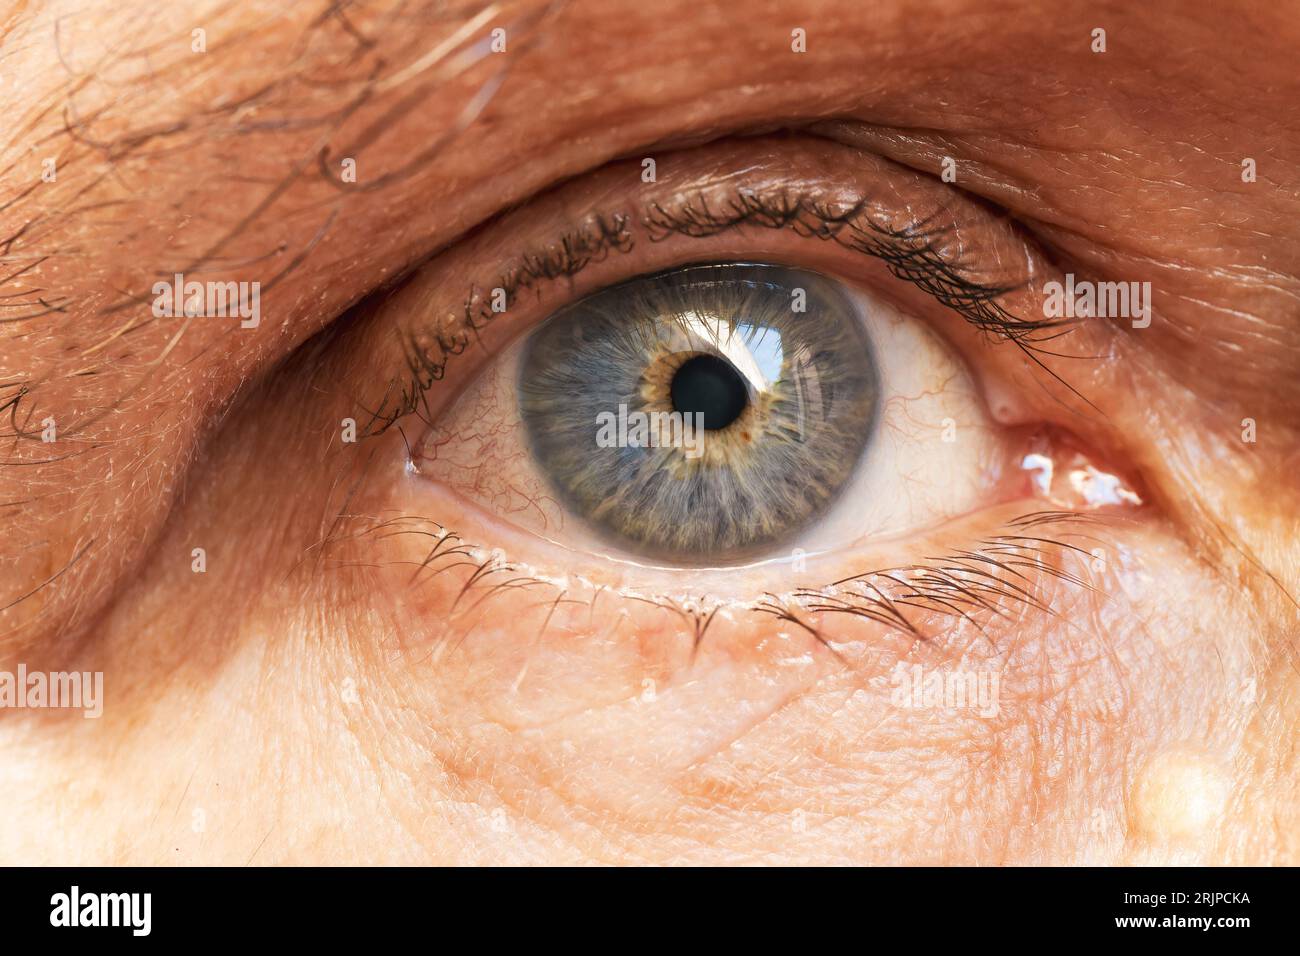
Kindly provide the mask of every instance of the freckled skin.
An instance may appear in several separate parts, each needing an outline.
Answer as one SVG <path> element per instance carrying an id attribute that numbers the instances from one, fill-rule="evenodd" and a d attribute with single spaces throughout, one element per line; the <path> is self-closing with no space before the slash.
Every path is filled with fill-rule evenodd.
<path id="1" fill-rule="evenodd" d="M 88 14 L 71 2 L 30 3 L 4 34 L 7 178 L 0 186 L 2 292 L 49 314 L 0 324 L 0 534 L 0 668 L 103 670 L 104 715 L 0 711 L 0 861 L 11 863 L 1299 863 L 1296 671 L 1296 459 L 1300 369 L 1293 304 L 1300 272 L 1296 182 L 1295 8 L 1158 3 L 1106 9 L 1107 53 L 1090 52 L 1094 4 L 1023 3 L 1023 16 L 979 0 L 896 3 L 749 4 L 743 18 L 716 6 L 573 1 L 545 24 L 512 19 L 511 72 L 479 117 L 463 110 L 494 64 L 460 78 L 418 68 L 434 37 L 391 27 L 383 2 L 348 11 L 393 82 L 368 90 L 351 35 L 305 6 L 269 23 L 188 0 L 138 18 L 134 2 Z M 798 569 L 693 573 L 687 581 L 540 545 L 508 520 L 404 470 L 419 418 L 355 444 L 342 441 L 342 420 L 383 406 L 405 358 L 396 329 L 457 319 L 467 279 L 489 288 L 501 256 L 615 198 L 688 183 L 721 191 L 746 176 L 867 186 L 897 214 L 935 211 L 935 179 L 944 155 L 955 158 L 956 186 L 979 198 L 944 242 L 981 244 L 992 279 L 1077 273 L 1153 282 L 1153 325 L 1143 330 L 1083 327 L 1037 363 L 834 244 L 758 228 L 712 239 L 645 240 L 521 301 L 512 322 L 633 273 L 698 258 L 768 257 L 869 283 L 967 357 L 1001 428 L 1062 427 L 1104 470 L 1140 477 L 1144 507 L 1103 512 L 1101 524 L 1035 526 L 1052 544 L 1012 553 L 1061 571 L 1035 578 L 1034 594 L 1054 615 L 1007 596 L 969 621 L 931 600 L 905 610 L 923 639 L 866 614 L 808 610 L 789 591 L 978 547 L 1042 505 L 1006 499 L 856 553 L 808 556 Z M 206 262 L 204 277 L 264 283 L 259 326 L 153 320 L 146 295 L 154 278 Z M 998 674 L 997 709 L 898 706 L 899 664 Z M 294 353 L 353 301 L 439 252 L 381 311 L 363 307 L 336 335 Z M 817 139 L 696 144 L 724 132 L 827 120 Z M 456 361 L 466 377 L 515 335 L 503 320 Z M 474 227 L 551 186 L 589 175 L 512 213 L 509 230 Z M 418 108 L 375 118 L 428 81 Z M 58 158 L 58 179 L 35 188 L 45 150 Z M 334 175 L 343 156 L 357 158 L 357 189 Z M 208 24 L 209 54 L 190 53 L 193 25 Z M 1034 289 L 1016 288 L 1005 306 L 1032 311 Z M 654 155 L 659 182 L 642 183 L 640 157 Z M 794 27 L 806 30 L 806 54 L 789 49 Z M 979 578 L 945 577 L 950 597 Z M 150 56 L 106 55 L 120 40 Z M 326 115 L 336 127 L 278 121 Z M 49 415 L 61 438 L 38 440 Z M 339 108 L 369 91 L 357 114 Z"/>

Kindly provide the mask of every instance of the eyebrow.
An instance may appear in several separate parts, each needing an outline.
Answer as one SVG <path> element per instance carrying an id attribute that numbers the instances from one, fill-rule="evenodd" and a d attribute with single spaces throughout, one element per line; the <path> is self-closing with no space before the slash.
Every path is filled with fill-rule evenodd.
<path id="1" fill-rule="evenodd" d="M 101 376 L 117 367 L 104 347 L 134 335 L 136 352 L 170 349 L 173 330 L 150 331 L 159 324 L 148 308 L 150 281 L 175 274 L 228 273 L 265 263 L 270 275 L 256 276 L 264 293 L 301 268 L 339 221 L 344 196 L 393 184 L 411 174 L 409 163 L 359 185 L 344 183 L 333 168 L 320 178 L 316 170 L 342 150 L 355 159 L 370 155 L 401 117 L 428 105 L 487 58 L 487 20 L 509 28 L 513 49 L 525 51 L 554 5 L 545 0 L 451 3 L 420 0 L 374 11 L 337 3 L 268 24 L 254 20 L 256 13 L 228 7 L 196 13 L 193 30 L 139 29 L 147 8 L 128 3 L 109 14 L 84 10 L 53 17 L 36 7 L 14 17 L 2 35 L 8 67 L 45 69 L 31 95 L 19 102 L 15 85 L 3 84 L 3 101 L 18 117 L 12 136 L 31 139 L 53 165 L 48 181 L 39 169 L 0 194 L 0 286 L 13 291 L 0 299 L 0 331 L 12 339 L 33 339 L 26 322 L 39 320 L 42 339 L 75 337 L 78 355 L 46 363 L 29 363 L 23 380 L 0 382 L 0 408 L 14 411 L 75 362 Z M 137 223 L 160 208 L 198 219 L 201 227 L 169 246 L 147 246 L 153 271 L 141 273 L 139 256 L 119 263 L 110 241 L 144 248 Z M 458 112 L 447 95 L 452 124 L 416 157 L 427 161 L 479 116 L 500 84 L 505 62 L 481 77 Z M 292 216 L 281 215 L 291 190 L 320 179 L 334 185 L 334 202 L 301 203 Z M 220 198 L 231 207 L 213 207 L 212 185 L 229 180 L 234 185 Z M 391 30 L 402 19 L 422 23 L 428 30 Z M 90 282 L 89 278 L 114 270 L 114 282 Z M 87 249 L 87 223 L 93 223 L 95 244 Z M 184 177 L 197 161 L 203 175 Z M 121 225 L 101 229 L 108 216 Z"/>

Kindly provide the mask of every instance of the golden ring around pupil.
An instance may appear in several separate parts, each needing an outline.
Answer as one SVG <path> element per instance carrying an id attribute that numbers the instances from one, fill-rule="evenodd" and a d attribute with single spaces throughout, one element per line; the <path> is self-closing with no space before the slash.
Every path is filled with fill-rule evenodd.
<path id="1" fill-rule="evenodd" d="M 735 466 L 735 455 L 761 440 L 771 416 L 771 409 L 779 394 L 779 386 L 761 394 L 750 387 L 748 403 L 738 417 L 724 428 L 709 431 L 703 445 L 703 453 L 697 458 L 689 458 L 681 454 L 672 455 L 667 465 L 674 474 L 683 474 L 693 468 Z M 639 389 L 644 411 L 648 413 L 674 411 L 670 388 L 675 376 L 682 366 L 695 357 L 706 355 L 727 359 L 717 351 L 709 349 L 685 349 L 673 351 L 659 344 L 642 372 Z"/>

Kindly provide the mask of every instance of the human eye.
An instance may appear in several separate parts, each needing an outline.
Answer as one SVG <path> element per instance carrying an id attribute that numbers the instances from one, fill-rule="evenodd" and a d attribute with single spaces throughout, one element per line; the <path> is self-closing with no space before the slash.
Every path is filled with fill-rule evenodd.
<path id="1" fill-rule="evenodd" d="M 1150 496 L 1138 461 L 1142 437 L 1097 404 L 1127 368 L 1118 360 L 1135 334 L 1125 323 L 1060 317 L 1044 304 L 1062 271 L 1009 216 L 928 174 L 899 167 L 853 145 L 806 132 L 732 139 L 658 155 L 653 182 L 637 158 L 614 162 L 532 198 L 435 256 L 400 285 L 367 301 L 331 337 L 314 380 L 322 414 L 351 422 L 359 439 L 331 453 L 338 510 L 313 552 L 324 582 L 361 598 L 385 636 L 381 646 L 414 711 L 434 715 L 411 742 L 461 779 L 490 780 L 511 805 L 545 789 L 585 826 L 637 831 L 689 814 L 694 794 L 716 814 L 807 815 L 841 827 L 863 807 L 886 844 L 945 832 L 945 806 L 916 792 L 933 779 L 959 779 L 979 796 L 974 831 L 995 831 L 1038 787 L 1023 775 L 1055 746 L 1061 700 L 1085 695 L 1067 722 L 1087 736 L 1097 711 L 1087 700 L 1123 701 L 1135 685 L 1158 686 L 1166 656 L 1152 653 L 1141 622 L 1172 613 L 1163 596 L 1170 580 L 1210 588 L 1193 551 L 1170 542 L 1167 502 Z M 660 445 L 618 437 L 620 409 L 702 413 L 703 436 L 679 432 Z M 1212 646 L 1183 641 L 1181 673 L 1220 682 Z M 1154 721 L 1159 702 L 1141 694 L 1129 706 Z M 793 769 L 789 786 L 771 787 L 773 761 Z M 680 372 L 701 355 L 711 362 L 679 383 Z M 844 786 L 820 791 L 828 773 Z"/>
<path id="2" fill-rule="evenodd" d="M 582 612 L 606 604 L 625 628 L 658 632 L 663 648 L 699 650 L 705 621 L 723 646 L 758 647 L 775 621 L 788 653 L 878 643 L 882 628 L 915 636 L 939 633 L 957 622 L 983 630 L 1091 591 L 1099 524 L 1141 509 L 1136 483 L 1088 444 L 1086 404 L 1040 356 L 1062 353 L 1068 325 L 1032 310 L 1052 272 L 1028 242 L 1002 220 L 941 183 L 815 136 L 744 139 L 660 158 L 672 181 L 642 183 L 636 161 L 614 164 L 502 217 L 368 310 L 352 334 L 383 386 L 353 396 L 360 426 L 388 459 L 384 510 L 366 509 L 344 540 L 382 539 L 388 591 L 427 614 L 408 623 L 434 644 L 480 627 L 577 631 Z M 1051 382 L 1071 416 L 1043 413 L 1025 377 Z M 1097 331 L 1080 329 L 1075 362 L 1085 366 Z"/>
<path id="3" fill-rule="evenodd" d="M 798 564 L 832 551 L 870 544 L 971 511 L 987 496 L 1025 482 L 1010 443 L 988 422 L 969 374 L 936 335 L 880 297 L 816 273 L 782 266 L 734 262 L 691 265 L 626 280 L 561 309 L 495 359 L 422 436 L 412 452 L 416 471 L 570 553 L 555 560 L 574 562 L 576 547 L 628 564 L 716 566 L 781 561 Z"/>

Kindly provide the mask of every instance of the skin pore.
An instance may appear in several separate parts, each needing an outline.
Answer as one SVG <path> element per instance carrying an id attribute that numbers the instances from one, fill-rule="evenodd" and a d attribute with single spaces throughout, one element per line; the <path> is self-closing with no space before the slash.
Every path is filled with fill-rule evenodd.
<path id="1" fill-rule="evenodd" d="M 0 184 L 0 530 L 0 671 L 103 671 L 104 713 L 0 709 L 0 860 L 9 863 L 1298 863 L 1296 474 L 1300 264 L 1295 5 L 934 2 L 670 3 L 239 5 L 32 2 L 0 10 L 0 91 L 8 122 Z M 449 484 L 408 474 L 409 450 L 509 343 L 565 303 L 615 282 L 689 261 L 779 261 L 851 282 L 927 328 L 956 355 L 988 407 L 962 426 L 1007 436 L 1009 455 L 1041 430 L 1141 491 L 1143 505 L 1099 509 L 1005 493 L 906 533 L 809 558 L 807 569 L 647 570 L 532 536 Z M 1000 302 L 1010 317 L 1042 317 L 1042 283 L 1066 275 L 1152 283 L 1152 326 L 1087 320 L 1030 351 L 978 328 L 870 256 L 796 229 L 753 220 L 709 235 L 656 234 L 644 211 L 692 197 L 795 189 L 826 202 L 870 201 L 895 226 L 943 214 L 942 251 L 1009 289 Z M 931 595 L 907 607 L 911 632 L 862 614 L 815 612 L 795 592 L 881 570 L 983 555 L 1012 538 L 1035 568 L 1032 603 L 1002 585 L 975 627 Z M 411 342 L 434 359 L 472 296 L 576 228 L 622 215 L 628 231 L 590 262 L 524 288 L 503 318 L 469 331 L 435 382 L 411 378 Z M 261 282 L 260 320 L 154 315 L 152 285 L 179 272 L 203 280 Z M 897 665 L 999 675 L 997 712 L 898 706 Z M 895 603 L 914 590 L 874 578 Z"/>

